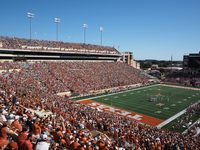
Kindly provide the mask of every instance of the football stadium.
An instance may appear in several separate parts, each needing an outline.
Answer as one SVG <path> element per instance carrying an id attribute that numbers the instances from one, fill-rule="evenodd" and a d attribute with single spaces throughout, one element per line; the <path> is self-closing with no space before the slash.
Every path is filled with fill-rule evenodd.
<path id="1" fill-rule="evenodd" d="M 100 25 L 100 44 L 97 42 L 87 42 L 86 38 L 88 26 L 85 22 L 82 26 L 83 32 L 83 42 L 71 41 L 67 41 L 59 36 L 59 30 L 62 20 L 57 17 L 53 19 L 56 26 L 56 40 L 53 40 L 49 37 L 43 38 L 38 35 L 31 33 L 37 18 L 33 12 L 29 11 L 25 13 L 28 20 L 28 36 L 22 36 L 15 33 L 18 36 L 12 36 L 2 30 L 7 27 L 0 24 L 0 31 L 2 31 L 0 38 L 0 149 L 5 150 L 200 150 L 200 53 L 182 53 L 182 60 L 177 61 L 169 60 L 162 61 L 156 60 L 161 64 L 155 64 L 151 63 L 151 67 L 145 68 L 143 64 L 148 64 L 150 60 L 135 60 L 135 53 L 132 51 L 122 51 L 114 46 L 107 45 L 103 43 L 103 36 L 104 28 Z M 24 4 L 16 10 L 27 9 L 27 5 Z M 47 27 L 41 22 L 38 26 L 43 28 Z M 21 28 L 16 26 L 12 31 L 8 30 L 8 32 L 14 32 L 15 28 Z M 2 8 L 1 12 L 8 12 Z M 34 6 L 39 11 L 40 7 Z M 45 1 L 40 4 L 47 4 Z M 16 14 L 19 18 L 22 16 Z M 140 52 L 139 55 L 145 55 Z M 63 2 L 63 9 L 65 2 Z"/>

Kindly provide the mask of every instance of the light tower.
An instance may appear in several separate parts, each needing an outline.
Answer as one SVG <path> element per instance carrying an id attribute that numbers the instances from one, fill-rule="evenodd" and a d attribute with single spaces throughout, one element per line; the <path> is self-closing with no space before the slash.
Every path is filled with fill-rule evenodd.
<path id="1" fill-rule="evenodd" d="M 29 19 L 29 24 L 30 22 L 29 26 L 30 36 L 30 42 L 32 38 L 32 18 L 34 18 L 34 14 L 30 12 L 27 12 L 27 16 Z"/>
<path id="2" fill-rule="evenodd" d="M 86 30 L 88 27 L 88 25 L 87 24 L 83 24 L 84 34 L 84 45 L 86 41 Z"/>
<path id="3" fill-rule="evenodd" d="M 101 25 L 100 30 L 100 43 L 102 47 L 102 34 L 104 30 L 104 29 Z"/>
<path id="4" fill-rule="evenodd" d="M 54 18 L 54 22 L 56 23 L 56 41 L 58 41 L 58 25 L 60 22 L 61 21 L 60 18 Z"/>

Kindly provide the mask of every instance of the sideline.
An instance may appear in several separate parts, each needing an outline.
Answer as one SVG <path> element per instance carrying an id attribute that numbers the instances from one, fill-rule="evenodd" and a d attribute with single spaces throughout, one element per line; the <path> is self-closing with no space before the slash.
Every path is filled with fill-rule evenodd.
<path id="1" fill-rule="evenodd" d="M 82 100 L 77 100 L 77 102 L 82 102 L 80 101 L 95 99 L 103 97 L 108 97 L 106 96 L 114 95 L 122 93 L 127 93 L 125 92 L 133 91 L 137 90 L 144 89 L 157 86 L 161 85 L 159 84 L 155 84 L 153 85 L 152 85 L 141 87 L 136 88 L 127 90 L 126 91 L 122 91 L 114 93 L 103 95 L 98 96 L 89 98 L 81 99 Z"/>
<path id="2" fill-rule="evenodd" d="M 159 129 L 166 125 L 177 118 L 184 114 L 186 112 L 187 108 L 189 108 L 191 105 L 189 106 L 183 110 L 171 117 L 166 120 L 157 126 L 158 130 Z M 181 86 L 172 85 L 164 84 L 159 84 L 162 86 L 172 87 L 175 88 L 179 88 L 191 90 L 198 90 L 199 92 L 200 89 L 196 88 L 193 88 Z M 193 104 L 192 105 L 196 104 L 200 102 L 199 101 Z"/>
<path id="3" fill-rule="evenodd" d="M 160 129 L 164 126 L 166 125 L 177 118 L 182 115 L 186 112 L 187 108 L 185 109 L 171 117 L 161 123 L 162 124 L 157 125 L 157 128 Z"/>
<path id="4" fill-rule="evenodd" d="M 196 88 L 183 86 L 180 86 L 168 84 L 161 84 L 159 85 L 169 87 L 178 88 L 190 90 L 200 91 L 200 88 Z"/>
<path id="5" fill-rule="evenodd" d="M 191 106 L 199 103 L 200 101 L 199 99 L 197 102 L 192 104 L 193 105 L 190 105 L 186 108 L 173 116 L 162 122 L 161 124 L 157 125 L 158 130 L 159 129 L 166 125 L 172 121 L 179 117 L 185 113 L 186 113 L 187 109 Z"/>

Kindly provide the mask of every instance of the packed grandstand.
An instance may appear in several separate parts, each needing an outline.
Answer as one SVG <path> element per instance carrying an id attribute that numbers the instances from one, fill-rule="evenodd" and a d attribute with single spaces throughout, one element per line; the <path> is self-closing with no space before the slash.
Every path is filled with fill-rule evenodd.
<path id="1" fill-rule="evenodd" d="M 177 132 L 162 129 L 141 123 L 128 117 L 97 109 L 70 99 L 72 97 L 87 96 L 106 89 L 112 89 L 105 92 L 115 92 L 129 88 L 133 85 L 141 86 L 145 86 L 149 84 L 149 78 L 140 70 L 138 70 L 124 63 L 115 61 L 52 61 L 27 61 L 23 62 L 19 61 L 5 61 L 0 63 L 0 143 L 0 149 L 20 149 L 27 150 L 34 149 L 39 150 L 43 149 L 98 150 L 115 150 L 122 149 L 151 150 L 167 150 L 176 149 L 187 150 L 185 149 L 196 150 L 200 148 L 200 137 L 197 128 L 199 128 L 200 123 L 198 122 L 184 134 Z M 32 40 L 31 42 L 25 39 L 0 37 L 1 49 L 18 49 L 43 51 L 47 50 L 70 51 L 77 53 L 91 53 L 114 54 L 120 54 L 116 49 L 112 48 L 93 45 L 75 44 L 60 42 Z M 199 102 L 187 109 L 186 115 L 191 115 L 195 110 L 199 111 L 200 107 Z"/>
<path id="2" fill-rule="evenodd" d="M 56 41 L 38 40 L 31 40 L 13 37 L 14 38 L 8 37 L 0 37 L 0 48 L 11 49 L 21 49 L 39 51 L 62 51 L 66 52 L 83 53 L 91 53 L 110 54 L 119 54 L 119 53 L 115 48 L 106 46 L 101 46 L 89 44 L 72 43 L 60 42 Z"/>

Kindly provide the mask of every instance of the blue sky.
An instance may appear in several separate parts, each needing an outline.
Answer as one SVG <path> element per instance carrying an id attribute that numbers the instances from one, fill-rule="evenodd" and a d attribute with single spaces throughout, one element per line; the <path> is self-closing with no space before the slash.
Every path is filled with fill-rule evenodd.
<path id="1" fill-rule="evenodd" d="M 36 39 L 56 40 L 56 27 L 54 21 L 54 17 L 58 17 L 62 20 L 59 26 L 59 40 L 71 42 L 83 43 L 83 31 L 82 24 L 87 23 L 89 27 L 86 32 L 86 43 L 96 44 L 100 44 L 100 36 L 99 27 L 104 26 L 103 39 L 103 45 L 114 46 L 122 51 L 132 51 L 134 55 L 135 59 L 160 59 L 169 60 L 172 54 L 174 60 L 182 60 L 183 55 L 185 54 L 197 52 L 200 50 L 200 0 L 1 0 L 0 9 L 0 16 L 1 20 L 0 27 L 0 35 L 22 37 L 29 38 L 29 23 L 25 13 L 30 12 L 35 14 L 32 24 L 32 37 Z"/>

